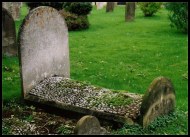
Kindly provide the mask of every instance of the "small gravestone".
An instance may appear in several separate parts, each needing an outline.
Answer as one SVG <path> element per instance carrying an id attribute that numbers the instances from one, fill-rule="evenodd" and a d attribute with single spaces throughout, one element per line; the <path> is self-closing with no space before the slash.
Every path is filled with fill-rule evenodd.
<path id="1" fill-rule="evenodd" d="M 8 56 L 14 56 L 18 54 L 18 51 L 16 43 L 16 33 L 14 20 L 10 13 L 5 9 L 2 6 L 2 53 Z"/>
<path id="2" fill-rule="evenodd" d="M 107 4 L 107 2 L 96 2 L 96 5 L 97 9 L 100 9 L 104 8 Z"/>
<path id="3" fill-rule="evenodd" d="M 175 107 L 175 91 L 173 86 L 170 80 L 166 78 L 162 77 L 158 77 L 151 83 L 148 89 L 143 98 L 140 110 L 141 117 L 140 119 L 140 123 L 145 127 L 152 121 L 157 117 L 161 115 L 167 114 L 170 112 L 174 111 Z"/>
<path id="4" fill-rule="evenodd" d="M 55 76 L 59 76 L 69 78 L 70 76 L 69 52 L 68 43 L 68 30 L 64 19 L 57 10 L 51 7 L 46 6 L 42 6 L 34 9 L 30 11 L 28 15 L 25 18 L 20 28 L 20 32 L 18 44 L 19 44 L 19 51 L 20 57 L 19 59 L 21 67 L 21 75 L 22 81 L 23 97 L 37 84 L 41 81 L 48 77 Z"/>
<path id="5" fill-rule="evenodd" d="M 106 129 L 105 129 L 101 127 L 99 122 L 97 118 L 93 116 L 87 115 L 83 117 L 78 121 L 76 126 L 74 130 L 74 133 L 78 135 L 102 135 L 107 134 L 107 133 Z"/>

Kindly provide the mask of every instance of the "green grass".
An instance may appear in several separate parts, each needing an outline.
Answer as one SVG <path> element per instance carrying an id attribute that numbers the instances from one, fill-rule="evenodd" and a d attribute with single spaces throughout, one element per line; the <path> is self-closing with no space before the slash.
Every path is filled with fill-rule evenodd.
<path id="1" fill-rule="evenodd" d="M 18 36 L 18 34 L 19 28 L 22 22 L 22 21 L 28 13 L 29 11 L 29 10 L 26 4 L 24 3 L 20 10 L 20 20 L 15 21 L 16 32 L 16 36 Z"/>
<path id="2" fill-rule="evenodd" d="M 151 123 L 148 127 L 144 129 L 139 125 L 138 124 L 130 125 L 125 124 L 122 128 L 112 132 L 112 134 L 126 135 L 184 135 L 188 134 L 187 126 L 188 126 L 187 116 L 188 115 L 183 112 L 176 110 L 176 112 L 172 113 L 171 113 L 168 115 L 158 117 L 156 120 Z"/>
<path id="3" fill-rule="evenodd" d="M 125 22 L 124 16 L 125 14 L 125 6 L 117 6 L 112 13 L 106 13 L 105 9 L 99 10 L 94 9 L 89 16 L 90 28 L 87 30 L 81 31 L 69 32 L 70 65 L 71 71 L 71 78 L 77 80 L 90 82 L 91 84 L 116 90 L 125 90 L 137 93 L 144 93 L 155 78 L 159 76 L 164 76 L 170 78 L 175 88 L 176 96 L 177 109 L 182 112 L 188 111 L 188 66 L 187 68 L 188 62 L 188 36 L 169 27 L 170 22 L 167 15 L 168 13 L 165 9 L 161 9 L 154 17 L 144 17 L 141 11 L 137 8 L 136 13 L 136 17 L 134 22 Z M 11 72 L 3 70 L 3 75 L 2 79 L 3 83 L 2 90 L 3 88 L 3 99 L 8 100 L 13 97 L 20 96 L 20 79 L 18 76 L 19 70 L 18 59 L 14 57 L 3 57 L 3 67 L 7 66 L 13 69 L 15 72 Z M 17 33 L 22 20 L 27 13 L 27 8 L 23 6 L 21 20 L 16 22 Z M 167 128 L 170 132 L 170 127 Z M 179 123 L 180 119 L 176 121 Z"/>
<path id="4" fill-rule="evenodd" d="M 3 99 L 4 101 L 8 101 L 13 98 L 20 98 L 21 96 L 21 86 L 20 79 L 19 66 L 18 57 L 9 57 L 3 56 L 2 65 L 2 72 L 3 70 L 2 77 L 2 91 Z M 15 21 L 16 33 L 16 37 L 18 37 L 18 33 L 20 25 L 21 25 L 22 21 L 28 13 L 29 11 L 27 6 L 25 5 L 27 4 L 23 4 L 20 11 L 20 20 Z"/>
<path id="5" fill-rule="evenodd" d="M 20 78 L 19 67 L 18 58 L 16 57 L 3 57 L 2 68 L 3 73 L 2 74 L 2 92 L 3 100 L 8 101 L 14 98 L 20 98 L 21 96 L 21 89 Z"/>
<path id="6" fill-rule="evenodd" d="M 138 93 L 144 93 L 155 77 L 164 76 L 170 78 L 176 90 L 177 106 L 181 109 L 186 111 L 188 107 L 187 102 L 187 84 L 188 80 L 183 76 L 188 74 L 187 65 L 187 35 L 179 33 L 175 30 L 171 29 L 169 25 L 170 23 L 167 16 L 167 12 L 164 8 L 153 17 L 145 18 L 138 8 L 136 12 L 136 18 L 134 22 L 124 22 L 124 12 L 125 10 L 123 6 L 118 6 L 113 13 L 106 13 L 105 9 L 101 10 L 93 10 L 89 17 L 91 25 L 89 29 L 85 31 L 73 32 L 69 33 L 70 60 L 71 62 L 71 78 L 83 81 L 88 81 L 96 85 L 118 90 L 127 90 Z"/>

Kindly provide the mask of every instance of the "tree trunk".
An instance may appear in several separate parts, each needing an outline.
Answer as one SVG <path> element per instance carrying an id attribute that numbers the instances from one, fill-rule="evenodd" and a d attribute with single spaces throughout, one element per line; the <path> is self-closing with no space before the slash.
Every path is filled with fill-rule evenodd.
<path id="1" fill-rule="evenodd" d="M 114 2 L 107 2 L 106 11 L 107 12 L 113 12 L 114 8 L 114 4 L 115 6 Z"/>
<path id="2" fill-rule="evenodd" d="M 125 21 L 133 21 L 135 17 L 135 2 L 126 2 L 125 15 Z"/>

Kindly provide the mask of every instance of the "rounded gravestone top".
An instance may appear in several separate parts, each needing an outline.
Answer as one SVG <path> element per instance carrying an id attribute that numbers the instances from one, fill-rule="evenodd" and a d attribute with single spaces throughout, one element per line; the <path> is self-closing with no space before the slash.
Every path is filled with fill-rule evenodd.
<path id="1" fill-rule="evenodd" d="M 175 91 L 172 82 L 167 78 L 163 77 L 159 77 L 155 79 L 154 79 L 152 83 L 150 85 L 148 89 L 144 95 L 143 98 L 140 110 L 141 118 L 141 124 L 145 127 L 152 121 L 157 117 L 161 115 L 167 114 L 175 110 Z"/>
<path id="2" fill-rule="evenodd" d="M 83 117 L 78 121 L 76 126 L 74 130 L 75 134 L 82 135 L 94 135 L 103 134 L 107 134 L 107 131 L 103 128 L 101 127 L 99 122 L 97 118 L 93 116 L 87 115 Z"/>
<path id="3" fill-rule="evenodd" d="M 20 57 L 19 59 L 21 68 L 22 84 L 24 97 L 27 92 L 28 92 L 38 83 L 43 80 L 47 77 L 53 76 L 55 75 L 65 77 L 70 77 L 69 51 L 68 42 L 68 29 L 65 22 L 64 18 L 61 16 L 57 10 L 51 7 L 46 6 L 42 6 L 34 9 L 30 11 L 28 15 L 25 18 L 19 32 L 19 53 Z"/>

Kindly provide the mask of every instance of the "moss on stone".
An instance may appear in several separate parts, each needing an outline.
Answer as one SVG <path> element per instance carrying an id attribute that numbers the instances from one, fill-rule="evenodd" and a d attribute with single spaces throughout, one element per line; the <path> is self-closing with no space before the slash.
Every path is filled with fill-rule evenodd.
<path id="1" fill-rule="evenodd" d="M 103 101 L 107 104 L 113 106 L 126 106 L 132 103 L 133 101 L 133 99 L 131 98 L 127 98 L 121 94 L 119 93 L 115 93 L 117 94 L 111 94 L 107 96 L 105 94 L 103 97 Z"/>

